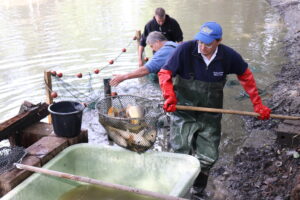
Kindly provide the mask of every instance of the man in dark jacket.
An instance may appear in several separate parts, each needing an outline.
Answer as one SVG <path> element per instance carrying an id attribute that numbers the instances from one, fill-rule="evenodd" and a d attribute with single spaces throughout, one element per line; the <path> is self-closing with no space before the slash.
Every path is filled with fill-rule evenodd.
<path id="1" fill-rule="evenodd" d="M 149 21 L 145 26 L 144 31 L 141 38 L 140 43 L 138 55 L 139 62 L 139 66 L 143 66 L 143 62 L 142 57 L 144 50 L 146 46 L 146 39 L 150 32 L 157 31 L 161 32 L 167 39 L 169 41 L 177 42 L 181 42 L 183 39 L 183 34 L 181 29 L 177 21 L 169 16 L 170 15 L 166 15 L 165 10 L 162 8 L 157 8 L 155 11 L 155 15 L 152 20 Z"/>
<path id="2" fill-rule="evenodd" d="M 222 114 L 218 113 L 201 112 L 177 110 L 176 104 L 182 105 L 215 108 L 223 108 L 223 90 L 226 80 L 227 74 L 236 74 L 239 81 L 249 95 L 254 111 L 259 114 L 259 119 L 269 119 L 271 110 L 264 105 L 258 93 L 254 77 L 247 64 L 239 53 L 227 46 L 221 43 L 222 39 L 222 28 L 217 22 L 207 22 L 201 26 L 200 31 L 195 37 L 195 40 L 188 41 L 178 46 L 170 58 L 158 73 L 159 81 L 165 101 L 163 108 L 168 112 L 174 112 L 171 117 L 171 129 L 170 142 L 172 147 L 175 152 L 189 154 L 193 151 L 200 162 L 201 170 L 193 185 L 193 199 L 200 199 L 206 186 L 208 178 L 209 171 L 218 158 L 218 151 L 221 135 L 221 124 Z M 175 77 L 173 82 L 172 77 Z"/>

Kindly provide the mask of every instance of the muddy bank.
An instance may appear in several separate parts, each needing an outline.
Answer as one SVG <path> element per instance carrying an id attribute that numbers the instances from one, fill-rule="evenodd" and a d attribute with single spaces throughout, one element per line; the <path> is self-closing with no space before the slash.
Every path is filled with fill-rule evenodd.
<path id="1" fill-rule="evenodd" d="M 207 191 L 210 199 L 271 199 L 281 200 L 296 199 L 300 199 L 298 189 L 294 187 L 299 183 L 300 167 L 299 148 L 280 143 L 280 137 L 278 140 L 277 127 L 288 122 L 281 120 L 274 120 L 262 121 L 244 117 L 245 127 L 249 136 L 235 156 L 230 164 L 220 162 L 212 169 Z M 275 8 L 281 15 L 287 28 L 287 32 L 283 42 L 282 56 L 288 57 L 288 62 L 282 65 L 280 73 L 276 74 L 277 81 L 273 85 L 270 98 L 264 101 L 272 110 L 272 113 L 288 115 L 300 115 L 300 109 L 300 19 L 300 0 L 268 0 L 271 6 Z"/>

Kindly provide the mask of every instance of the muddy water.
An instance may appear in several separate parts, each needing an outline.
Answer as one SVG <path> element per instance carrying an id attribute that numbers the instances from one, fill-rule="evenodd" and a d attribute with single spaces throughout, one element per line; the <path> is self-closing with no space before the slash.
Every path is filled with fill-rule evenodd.
<path id="1" fill-rule="evenodd" d="M 145 0 L 141 1 L 133 0 L 97 0 L 83 1 L 55 0 L 51 1 L 43 0 L 2 0 L 0 4 L 0 111 L 0 122 L 17 114 L 20 105 L 25 100 L 36 103 L 45 101 L 45 90 L 43 75 L 43 70 L 54 70 L 64 73 L 64 78 L 68 77 L 72 79 L 72 85 L 76 85 L 75 73 L 81 72 L 85 77 L 96 68 L 101 68 L 107 65 L 107 61 L 118 56 L 122 48 L 127 47 L 127 52 L 121 55 L 114 64 L 103 69 L 97 76 L 93 76 L 94 87 L 99 91 L 95 92 L 101 99 L 102 79 L 117 73 L 124 73 L 137 68 L 136 50 L 136 42 L 131 40 L 136 30 L 143 29 L 144 24 L 151 18 L 156 7 L 164 7 L 169 15 L 178 20 L 184 33 L 184 40 L 190 40 L 197 32 L 201 24 L 206 21 L 217 21 L 222 25 L 224 30 L 223 43 L 229 45 L 241 53 L 254 72 L 259 88 L 264 89 L 272 83 L 275 79 L 273 74 L 279 70 L 279 64 L 286 61 L 280 55 L 281 39 L 285 31 L 278 14 L 263 0 L 254 1 L 242 0 L 238 1 L 230 0 L 213 0 L 203 1 L 193 0 L 185 1 L 175 0 L 157 1 Z M 223 133 L 222 152 L 233 152 L 245 136 L 240 117 L 225 115 L 223 122 Z M 159 89 L 143 80 L 130 80 L 113 89 L 121 93 L 129 93 L 154 98 L 160 97 Z M 225 109 L 252 110 L 249 100 L 237 101 L 242 87 L 233 85 L 225 88 Z M 92 112 L 84 115 L 84 127 L 89 129 L 89 138 L 92 143 L 107 143 L 103 128 L 97 124 L 97 114 Z M 146 55 L 151 57 L 151 51 L 147 48 Z M 236 80 L 233 75 L 229 80 Z M 58 95 L 63 97 L 63 93 Z"/>
<path id="2" fill-rule="evenodd" d="M 83 185 L 75 188 L 63 194 L 58 200 L 98 200 L 100 196 L 102 200 L 120 200 L 124 199 L 137 200 L 154 200 L 158 198 L 154 198 L 123 191 L 118 190 L 114 189 L 110 189 L 102 187 L 89 185 Z"/>

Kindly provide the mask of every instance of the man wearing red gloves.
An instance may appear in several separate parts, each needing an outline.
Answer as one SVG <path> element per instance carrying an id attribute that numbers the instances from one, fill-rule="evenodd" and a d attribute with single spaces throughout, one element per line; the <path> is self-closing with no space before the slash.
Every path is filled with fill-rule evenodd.
<path id="1" fill-rule="evenodd" d="M 222 36 L 222 28 L 217 22 L 206 22 L 201 27 L 194 40 L 186 42 L 178 46 L 172 56 L 158 74 L 160 86 L 165 100 L 163 108 L 168 112 L 174 112 L 171 118 L 171 134 L 170 139 L 171 145 L 175 152 L 190 154 L 194 152 L 201 165 L 201 172 L 194 182 L 194 198 L 201 197 L 206 186 L 209 171 L 218 158 L 218 150 L 221 134 L 221 122 L 222 114 L 190 111 L 176 111 L 176 104 L 182 105 L 208 107 L 213 108 L 223 108 L 223 90 L 226 80 L 227 74 L 236 74 L 238 79 L 245 90 L 249 95 L 255 111 L 260 114 L 259 119 L 269 119 L 271 110 L 263 104 L 258 92 L 252 72 L 248 69 L 248 65 L 243 59 L 240 54 L 228 46 L 221 44 Z M 174 84 L 171 77 L 175 77 Z"/>

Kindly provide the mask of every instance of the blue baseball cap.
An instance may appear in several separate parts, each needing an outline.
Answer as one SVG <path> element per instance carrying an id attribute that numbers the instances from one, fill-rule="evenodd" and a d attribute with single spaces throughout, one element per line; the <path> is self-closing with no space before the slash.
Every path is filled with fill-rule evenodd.
<path id="1" fill-rule="evenodd" d="M 210 44 L 211 43 L 216 39 L 221 39 L 222 37 L 222 28 L 218 23 L 214 22 L 206 22 L 200 27 L 200 31 L 195 37 L 195 39 L 200 41 L 206 44 Z"/>

